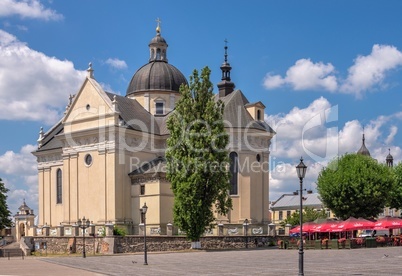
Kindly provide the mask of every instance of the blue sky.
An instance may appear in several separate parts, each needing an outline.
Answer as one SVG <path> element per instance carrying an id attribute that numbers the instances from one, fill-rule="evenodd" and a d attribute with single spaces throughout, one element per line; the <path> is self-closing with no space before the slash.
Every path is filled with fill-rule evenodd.
<path id="1" fill-rule="evenodd" d="M 156 18 L 161 18 L 162 36 L 168 41 L 168 61 L 188 77 L 192 70 L 210 66 L 213 84 L 219 82 L 221 74 L 219 67 L 223 61 L 224 39 L 228 40 L 228 58 L 232 68 L 232 80 L 251 102 L 262 101 L 266 107 L 265 120 L 278 132 L 271 146 L 271 163 L 270 200 L 276 200 L 281 194 L 295 191 L 299 186 L 294 168 L 302 155 L 308 167 L 305 185 L 314 190 L 318 173 L 333 156 L 347 152 L 356 152 L 360 147 L 363 128 L 366 136 L 366 144 L 374 158 L 383 163 L 390 147 L 396 164 L 402 159 L 401 142 L 402 110 L 401 106 L 402 70 L 402 1 L 393 0 L 383 1 L 272 1 L 266 0 L 242 1 L 194 1 L 68 0 L 0 0 L 0 126 L 1 130 L 0 157 L 0 175 L 9 190 L 8 206 L 14 214 L 24 198 L 31 208 L 38 209 L 36 162 L 31 152 L 36 149 L 39 130 L 42 125 L 45 131 L 61 118 L 70 94 L 75 94 L 83 81 L 88 64 L 92 62 L 96 80 L 108 91 L 124 95 L 130 79 L 137 69 L 148 61 L 148 43 L 155 34 Z"/>

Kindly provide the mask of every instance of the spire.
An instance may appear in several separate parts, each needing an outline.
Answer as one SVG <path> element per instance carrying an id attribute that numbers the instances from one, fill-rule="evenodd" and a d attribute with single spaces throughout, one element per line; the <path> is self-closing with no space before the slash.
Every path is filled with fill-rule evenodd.
<path id="1" fill-rule="evenodd" d="M 386 163 L 388 167 L 393 167 L 393 157 L 390 153 L 390 149 L 389 148 L 389 153 L 386 158 Z"/>
<path id="2" fill-rule="evenodd" d="M 224 56 L 224 61 L 220 68 L 222 71 L 222 77 L 221 79 L 222 81 L 218 83 L 219 95 L 219 97 L 224 97 L 228 95 L 234 91 L 235 86 L 233 82 L 231 82 L 230 73 L 230 72 L 232 68 L 228 62 L 227 57 L 228 56 L 227 51 L 228 48 L 227 43 L 228 43 L 227 39 L 225 39 Z"/>
<path id="3" fill-rule="evenodd" d="M 371 156 L 369 151 L 365 145 L 365 136 L 363 132 L 362 139 L 362 145 L 360 149 L 358 150 L 357 154 L 366 155 L 364 156 L 369 156 L 369 157 Z"/>
<path id="4" fill-rule="evenodd" d="M 160 25 L 161 21 L 158 17 L 156 20 L 157 24 L 156 31 L 158 36 L 159 35 L 160 35 L 161 30 Z"/>
<path id="5" fill-rule="evenodd" d="M 167 48 L 168 46 L 165 39 L 161 36 L 161 29 L 160 25 L 161 21 L 158 17 L 156 20 L 157 24 L 156 31 L 156 35 L 151 41 L 149 44 L 150 52 L 150 57 L 149 62 L 162 61 L 167 62 Z"/>

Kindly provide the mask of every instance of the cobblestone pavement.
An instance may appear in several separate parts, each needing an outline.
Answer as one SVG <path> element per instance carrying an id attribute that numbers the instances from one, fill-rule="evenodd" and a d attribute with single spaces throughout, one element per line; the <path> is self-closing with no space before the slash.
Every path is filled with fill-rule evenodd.
<path id="1" fill-rule="evenodd" d="M 47 258 L 29 257 L 24 260 L 18 259 L 7 260 L 6 258 L 0 259 L 0 275 L 117 275 L 297 275 L 299 255 L 297 250 L 261 249 L 248 249 L 250 250 L 178 252 L 170 253 L 148 253 L 148 265 L 144 265 L 144 255 L 135 254 L 106 256 L 89 256 L 85 259 L 81 257 L 57 257 Z M 304 269 L 305 275 L 401 275 L 402 267 L 402 247 L 384 247 L 384 248 L 329 250 L 304 250 Z M 34 264 L 36 268 L 31 271 L 29 267 Z"/>

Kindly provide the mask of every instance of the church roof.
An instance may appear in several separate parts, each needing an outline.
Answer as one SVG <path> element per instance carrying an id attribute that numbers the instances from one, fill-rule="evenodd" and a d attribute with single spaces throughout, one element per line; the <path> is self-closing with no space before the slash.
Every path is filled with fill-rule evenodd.
<path id="1" fill-rule="evenodd" d="M 240 90 L 237 90 L 221 98 L 218 93 L 215 96 L 215 100 L 222 100 L 225 105 L 224 110 L 224 114 L 223 118 L 227 126 L 238 128 L 244 128 L 255 129 L 272 133 L 276 132 L 264 121 L 255 121 L 246 109 L 245 105 L 249 104 L 248 100 Z"/>
<path id="2" fill-rule="evenodd" d="M 149 63 L 142 66 L 133 76 L 127 89 L 126 96 L 137 92 L 156 91 L 170 91 L 179 92 L 180 84 L 187 84 L 187 81 L 183 74 L 175 67 L 167 62 L 159 61 L 153 61 Z"/>
<path id="3" fill-rule="evenodd" d="M 120 114 L 120 116 L 128 126 L 132 129 L 144 132 L 156 134 L 160 134 L 160 128 L 158 122 L 152 114 L 147 111 L 134 99 L 129 98 L 118 95 L 108 92 L 106 92 L 107 96 L 112 100 L 116 96 L 117 103 Z M 147 128 L 144 130 L 144 126 Z"/>
<path id="4" fill-rule="evenodd" d="M 166 160 L 164 157 L 160 156 L 144 164 L 140 167 L 134 170 L 130 173 L 129 172 L 129 176 L 133 176 L 142 174 L 147 173 L 158 172 L 162 171 L 163 172 L 165 171 L 161 168 L 164 168 L 166 161 Z"/>
<path id="5" fill-rule="evenodd" d="M 168 45 L 165 39 L 161 35 L 159 21 L 156 30 L 156 35 L 149 43 L 150 54 L 149 63 L 146 64 L 139 68 L 133 76 L 126 91 L 126 95 L 130 95 L 138 92 L 155 91 L 162 91 L 179 92 L 180 84 L 187 84 L 187 80 L 181 72 L 174 66 L 168 63 L 167 54 L 167 49 Z"/>
<path id="6" fill-rule="evenodd" d="M 52 139 L 57 135 L 63 133 L 64 129 L 64 127 L 62 123 L 62 120 L 61 120 L 55 124 L 50 130 L 45 133 L 42 140 L 41 141 L 41 146 L 39 150 L 38 148 L 38 151 L 42 151 L 54 149 L 63 147 L 61 141 L 57 139 Z"/>
<path id="7" fill-rule="evenodd" d="M 135 98 L 126 97 L 135 92 L 154 91 L 164 91 L 179 92 L 180 85 L 184 83 L 187 84 L 187 80 L 177 68 L 169 64 L 167 60 L 167 44 L 165 39 L 161 36 L 159 22 L 156 36 L 152 39 L 149 45 L 150 49 L 150 57 L 149 62 L 136 71 L 132 79 L 127 90 L 127 96 L 121 96 L 116 94 L 104 91 L 100 85 L 93 77 L 93 72 L 92 65 L 89 66 L 87 79 L 96 89 L 101 97 L 111 105 L 116 103 L 116 109 L 121 119 L 121 126 L 142 132 L 157 135 L 168 135 L 167 120 L 172 113 L 170 112 L 163 115 L 154 115 L 147 111 Z M 240 90 L 233 91 L 234 83 L 232 87 L 221 86 L 220 90 L 215 96 L 215 101 L 222 100 L 225 105 L 223 117 L 226 127 L 237 128 L 245 128 L 275 134 L 275 131 L 264 121 L 254 120 L 246 108 L 247 106 L 258 105 L 264 106 L 261 102 L 254 103 L 250 103 Z M 44 135 L 41 131 L 40 146 L 36 152 L 54 149 L 59 149 L 63 146 L 60 139 L 53 139 L 58 135 L 62 135 L 64 131 L 63 118 Z M 223 73 L 222 80 L 230 82 L 230 71 L 231 67 L 227 61 L 227 46 L 225 46 L 225 62 L 221 68 Z M 72 108 L 71 96 L 70 103 L 68 106 L 68 110 Z"/>
<path id="8" fill-rule="evenodd" d="M 390 150 L 389 148 L 389 153 L 386 157 L 386 160 L 389 161 L 393 160 L 393 156 L 390 154 Z"/>
<path id="9" fill-rule="evenodd" d="M 296 194 L 284 194 L 274 203 L 272 204 L 271 209 L 274 210 L 290 210 L 301 207 L 300 206 L 300 195 Z M 305 193 L 307 194 L 303 194 L 303 206 L 314 207 L 318 207 L 323 205 L 318 193 Z"/>
<path id="10" fill-rule="evenodd" d="M 371 156 L 369 151 L 365 145 L 365 139 L 364 132 L 362 138 L 362 143 L 361 147 L 358 151 L 357 153 L 363 155 L 371 157 L 369 156 Z"/>
<path id="11" fill-rule="evenodd" d="M 19 211 L 16 216 L 33 215 L 33 210 L 29 207 L 27 205 L 25 201 L 25 200 L 24 198 L 23 203 L 18 209 Z"/>

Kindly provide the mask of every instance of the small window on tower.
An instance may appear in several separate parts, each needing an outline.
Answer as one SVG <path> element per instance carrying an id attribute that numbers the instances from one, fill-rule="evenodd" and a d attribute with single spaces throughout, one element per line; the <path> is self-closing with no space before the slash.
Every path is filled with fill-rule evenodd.
<path id="1" fill-rule="evenodd" d="M 161 50 L 158 48 L 156 52 L 156 60 L 161 60 Z"/>
<path id="2" fill-rule="evenodd" d="M 156 102 L 155 105 L 156 110 L 155 114 L 161 115 L 164 114 L 164 103 L 162 102 Z"/>

